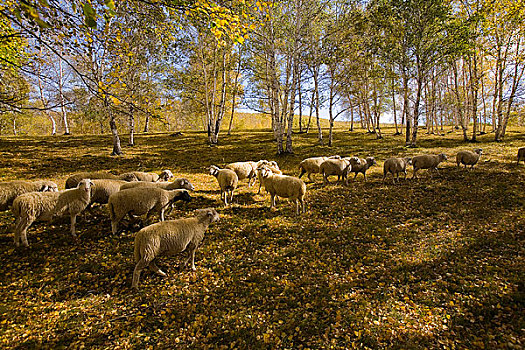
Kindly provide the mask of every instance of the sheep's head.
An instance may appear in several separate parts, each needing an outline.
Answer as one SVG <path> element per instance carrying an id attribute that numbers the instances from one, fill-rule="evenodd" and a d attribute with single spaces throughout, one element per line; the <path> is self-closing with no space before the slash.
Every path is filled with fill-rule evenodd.
<path id="1" fill-rule="evenodd" d="M 207 208 L 205 209 L 198 209 L 194 212 L 196 212 L 196 216 L 202 219 L 203 219 L 209 223 L 212 223 L 220 220 L 220 217 L 217 211 L 213 208 Z"/>
<path id="2" fill-rule="evenodd" d="M 58 192 L 58 188 L 57 184 L 51 181 L 43 181 L 42 185 L 40 189 L 40 192 Z"/>
<path id="3" fill-rule="evenodd" d="M 269 161 L 267 160 L 259 160 L 256 164 L 256 168 L 259 168 L 264 165 L 269 164 Z"/>
<path id="4" fill-rule="evenodd" d="M 261 166 L 263 167 L 258 167 L 257 170 L 258 174 L 263 178 L 266 178 L 272 173 L 270 169 L 266 166 Z"/>
<path id="5" fill-rule="evenodd" d="M 167 181 L 174 177 L 173 173 L 169 170 L 163 170 L 159 175 L 159 180 L 166 181 Z"/>
<path id="6" fill-rule="evenodd" d="M 78 183 L 77 188 L 84 190 L 86 192 L 90 193 L 91 191 L 91 186 L 93 186 L 94 185 L 92 181 L 89 179 L 83 179 Z"/>
<path id="7" fill-rule="evenodd" d="M 341 156 L 337 155 L 332 156 L 328 157 L 330 159 L 341 159 Z"/>
<path id="8" fill-rule="evenodd" d="M 482 155 L 482 153 L 483 153 L 481 148 L 479 148 L 474 151 L 474 152 L 478 154 L 478 155 Z"/>
<path id="9" fill-rule="evenodd" d="M 209 170 L 211 175 L 216 177 L 218 174 L 220 169 L 216 166 L 212 165 L 209 168 Z"/>
<path id="10" fill-rule="evenodd" d="M 353 156 L 355 157 L 351 157 L 347 158 L 349 160 L 350 164 L 354 165 L 352 166 L 361 165 L 361 160 L 357 157 Z"/>
<path id="11" fill-rule="evenodd" d="M 270 161 L 269 164 L 273 167 L 277 169 L 279 169 L 279 167 L 276 161 Z"/>
<path id="12" fill-rule="evenodd" d="M 412 165 L 412 158 L 410 157 L 405 157 L 404 159 L 408 165 Z"/>
<path id="13" fill-rule="evenodd" d="M 181 200 L 181 201 L 190 202 L 192 199 L 187 190 L 183 189 L 176 189 L 178 190 L 174 190 L 175 194 L 171 202 L 174 204 L 174 202 Z"/>
<path id="14" fill-rule="evenodd" d="M 177 179 L 169 186 L 168 187 L 169 190 L 172 184 L 174 188 L 185 189 L 191 191 L 195 190 L 194 189 L 194 187 L 192 183 L 188 180 L 184 178 L 179 178 L 181 179 Z"/>
<path id="15" fill-rule="evenodd" d="M 366 160 L 368 165 L 371 166 L 376 165 L 377 163 L 374 157 L 367 157 Z"/>
<path id="16" fill-rule="evenodd" d="M 444 161 L 445 161 L 449 158 L 445 155 L 447 154 L 442 153 L 441 155 L 440 153 L 440 158 Z"/>

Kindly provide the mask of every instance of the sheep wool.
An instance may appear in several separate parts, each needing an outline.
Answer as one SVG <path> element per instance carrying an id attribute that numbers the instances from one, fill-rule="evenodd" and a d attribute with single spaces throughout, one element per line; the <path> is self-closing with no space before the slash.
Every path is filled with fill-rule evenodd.
<path id="1" fill-rule="evenodd" d="M 53 212 L 53 216 L 62 214 L 62 213 L 70 215 L 71 221 L 70 229 L 72 237 L 76 238 L 76 217 L 90 204 L 91 198 L 91 189 L 92 183 L 90 179 L 82 179 L 76 188 L 66 190 L 59 195 L 56 206 Z"/>
<path id="2" fill-rule="evenodd" d="M 417 171 L 421 169 L 429 169 L 432 178 L 432 170 L 438 171 L 438 165 L 442 162 L 448 159 L 445 154 L 442 153 L 437 155 L 420 155 L 412 157 L 413 173 L 413 178 L 417 178 Z"/>
<path id="3" fill-rule="evenodd" d="M 154 260 L 161 255 L 173 255 L 184 251 L 188 251 L 188 256 L 183 265 L 187 266 L 191 259 L 191 269 L 196 271 L 194 259 L 195 252 L 203 240 L 205 232 L 211 223 L 219 221 L 219 215 L 215 209 L 211 208 L 205 209 L 197 209 L 195 217 L 182 219 L 165 221 L 148 226 L 140 230 L 137 234 L 134 241 L 134 257 L 136 264 L 133 274 L 132 288 L 138 289 L 138 285 L 140 277 L 141 271 L 145 268 L 149 266 L 158 274 L 165 277 L 167 275 L 156 265 Z"/>
<path id="4" fill-rule="evenodd" d="M 134 176 L 136 177 L 138 181 L 152 182 L 163 181 L 167 181 L 174 177 L 173 173 L 169 170 L 163 170 L 160 174 L 136 171 L 132 172 L 130 172 L 120 175 L 129 175 Z"/>
<path id="5" fill-rule="evenodd" d="M 57 184 L 51 181 L 44 180 L 30 181 L 26 181 L 16 180 L 14 181 L 0 182 L 0 211 L 8 210 L 11 205 L 16 197 L 25 193 L 34 192 L 44 192 L 48 191 L 55 192 L 59 190 Z"/>
<path id="6" fill-rule="evenodd" d="M 143 181 L 131 182 L 126 183 L 121 186 L 120 189 L 121 190 L 138 187 L 155 187 L 167 190 L 181 189 L 185 189 L 189 191 L 193 191 L 194 187 L 192 183 L 187 179 L 183 178 L 178 178 L 171 182 L 164 181 L 154 182 L 147 182 Z"/>
<path id="7" fill-rule="evenodd" d="M 238 183 L 238 177 L 236 173 L 232 170 L 228 169 L 221 169 L 216 166 L 212 165 L 209 169 L 211 175 L 217 178 L 220 188 L 221 194 L 221 200 L 223 200 L 224 204 L 228 206 L 228 196 L 231 204 L 233 198 L 233 193 L 237 187 Z"/>
<path id="8" fill-rule="evenodd" d="M 258 162 L 257 161 L 257 166 L 256 170 L 264 166 L 270 170 L 273 174 L 283 174 L 278 165 L 277 162 L 273 161 L 262 160 Z M 257 194 L 260 194 L 261 189 L 262 185 L 262 181 L 261 172 L 257 171 L 257 176 L 259 183 L 259 188 Z"/>
<path id="9" fill-rule="evenodd" d="M 328 159 L 321 163 L 319 170 L 320 173 L 323 174 L 323 181 L 325 186 L 330 183 L 328 177 L 332 175 L 337 175 L 338 177 L 337 182 L 343 181 L 345 182 L 347 174 L 351 171 L 351 165 L 350 161 L 352 160 L 353 162 L 360 163 L 359 159 L 356 157 L 346 157 L 341 159 Z"/>
<path id="10" fill-rule="evenodd" d="M 306 173 L 310 181 L 313 182 L 315 181 L 312 178 L 312 174 L 320 173 L 320 165 L 325 161 L 329 159 L 341 159 L 341 157 L 337 155 L 333 156 L 327 157 L 321 156 L 323 157 L 313 157 L 305 159 L 299 164 L 299 168 L 300 172 L 299 177 L 300 178 Z"/>
<path id="11" fill-rule="evenodd" d="M 474 150 L 474 152 L 465 150 L 463 151 L 459 151 L 456 156 L 456 159 L 457 167 L 460 167 L 460 164 L 464 164 L 465 168 L 469 165 L 470 165 L 472 170 L 474 166 L 479 160 L 482 154 L 482 149 L 479 148 Z"/>
<path id="12" fill-rule="evenodd" d="M 406 170 L 407 166 L 412 164 L 412 157 L 398 158 L 393 157 L 386 160 L 383 167 L 384 168 L 383 175 L 383 184 L 385 180 L 388 173 L 392 174 L 394 185 L 396 178 L 399 183 L 399 173 L 404 173 L 404 179 L 406 180 L 407 172 Z"/>
<path id="13" fill-rule="evenodd" d="M 14 231 L 14 242 L 16 246 L 22 245 L 28 247 L 29 245 L 27 238 L 27 229 L 36 221 L 52 221 L 54 209 L 58 201 L 58 198 L 61 192 L 31 192 L 20 195 L 13 201 L 13 205 L 11 209 L 12 213 L 15 218 Z"/>
<path id="14" fill-rule="evenodd" d="M 125 173 L 118 176 L 107 172 L 102 172 L 83 172 L 75 174 L 69 177 L 66 181 L 65 188 L 68 189 L 72 188 L 76 188 L 79 182 L 84 179 L 91 179 L 89 180 L 98 179 L 111 179 L 129 181 L 137 181 L 137 177 L 133 174 L 129 173 Z"/>
<path id="15" fill-rule="evenodd" d="M 128 182 L 123 180 L 107 179 L 96 179 L 91 181 L 92 182 L 91 191 L 91 203 L 107 204 L 110 196 L 115 193 L 119 191 L 124 184 L 128 184 Z"/>
<path id="16" fill-rule="evenodd" d="M 300 179 L 295 177 L 283 175 L 272 174 L 268 168 L 264 167 L 259 169 L 261 173 L 263 184 L 267 192 L 270 193 L 271 199 L 270 209 L 275 206 L 275 197 L 288 198 L 296 202 L 296 215 L 300 214 L 300 208 L 303 213 L 306 211 L 304 199 L 306 192 L 306 184 Z"/>
<path id="17" fill-rule="evenodd" d="M 239 162 L 231 163 L 225 166 L 225 169 L 231 170 L 235 172 L 239 180 L 243 180 L 247 178 L 249 179 L 248 184 L 250 187 L 252 184 L 252 179 L 255 183 L 256 176 L 257 162 L 251 161 L 246 161 L 244 162 Z"/>
<path id="18" fill-rule="evenodd" d="M 371 167 L 377 164 L 377 163 L 374 157 L 368 157 L 365 159 L 360 159 L 355 157 L 351 157 L 353 158 L 350 158 L 350 165 L 352 166 L 347 168 L 349 172 L 355 173 L 354 177 L 354 181 L 360 172 L 364 175 L 364 181 L 366 181 L 366 171 Z M 346 179 L 346 183 L 348 186 L 348 179 L 347 174 L 345 175 Z"/>
<path id="19" fill-rule="evenodd" d="M 110 196 L 108 202 L 108 209 L 110 213 L 112 233 L 116 234 L 118 227 L 118 223 L 127 215 L 134 215 L 138 216 L 145 215 L 148 217 L 155 213 L 160 213 L 160 221 L 164 221 L 164 215 L 165 211 L 168 206 L 173 206 L 176 201 L 181 200 L 188 202 L 192 199 L 187 190 L 182 189 L 169 191 L 160 188 L 150 187 L 139 187 L 119 191 Z"/>

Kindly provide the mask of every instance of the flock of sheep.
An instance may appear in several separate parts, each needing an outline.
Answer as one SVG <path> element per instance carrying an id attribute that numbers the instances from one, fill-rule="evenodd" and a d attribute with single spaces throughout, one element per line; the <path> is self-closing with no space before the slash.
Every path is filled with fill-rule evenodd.
<path id="1" fill-rule="evenodd" d="M 73 175 L 66 180 L 66 190 L 59 191 L 56 183 L 44 180 L 0 182 L 0 212 L 10 209 L 14 217 L 14 241 L 16 246 L 28 246 L 27 230 L 35 221 L 49 221 L 58 216 L 70 216 L 70 233 L 76 238 L 76 217 L 94 203 L 107 204 L 113 234 L 117 232 L 119 223 L 128 215 L 133 223 L 138 216 L 145 215 L 149 218 L 153 214 L 159 214 L 160 222 L 142 228 L 136 235 L 134 245 L 135 266 L 132 286 L 137 289 L 142 269 L 149 267 L 159 275 L 166 276 L 154 262 L 159 255 L 171 255 L 185 251 L 188 255 L 184 267 L 191 261 L 191 268 L 195 271 L 194 256 L 209 225 L 219 220 L 219 215 L 214 208 L 198 209 L 192 218 L 165 221 L 165 211 L 172 209 L 177 201 L 189 202 L 192 198 L 189 193 L 194 187 L 189 180 L 183 178 L 175 179 L 171 171 L 165 170 L 160 173 L 129 172 L 117 176 L 106 172 L 86 172 Z M 274 207 L 276 197 L 287 198 L 295 202 L 297 215 L 306 211 L 305 202 L 306 184 L 300 179 L 305 173 L 313 183 L 312 174 L 322 173 L 324 185 L 330 184 L 329 176 L 338 176 L 338 182 L 348 183 L 348 175 L 354 172 L 354 180 L 360 172 L 366 180 L 366 171 L 377 163 L 373 157 L 366 158 L 332 156 L 307 158 L 299 164 L 299 177 L 284 175 L 276 162 L 267 160 L 238 162 L 229 164 L 222 169 L 214 165 L 210 166 L 209 171 L 218 181 L 221 199 L 225 205 L 232 202 L 234 192 L 240 180 L 248 179 L 249 187 L 258 179 L 260 184 L 258 194 L 263 186 L 271 198 L 270 207 Z M 402 172 L 406 180 L 408 164 L 413 166 L 413 177 L 417 179 L 417 172 L 422 169 L 436 171 L 439 164 L 448 158 L 444 154 L 397 158 L 389 158 L 383 164 L 383 182 L 390 173 L 394 184 Z M 483 150 L 477 149 L 473 151 L 459 151 L 456 156 L 457 166 L 474 166 L 479 160 Z M 519 148 L 517 161 L 525 160 L 525 148 Z"/>

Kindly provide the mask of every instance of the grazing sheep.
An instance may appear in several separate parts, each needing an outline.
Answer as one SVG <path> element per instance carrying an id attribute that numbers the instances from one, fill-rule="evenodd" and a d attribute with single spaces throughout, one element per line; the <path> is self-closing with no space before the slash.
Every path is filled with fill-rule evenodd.
<path id="1" fill-rule="evenodd" d="M 130 176 L 135 176 L 137 179 L 137 181 L 154 182 L 163 181 L 167 181 L 174 177 L 173 173 L 169 170 L 163 170 L 160 174 L 144 172 L 135 171 L 122 174 L 121 176 L 125 175 Z"/>
<path id="2" fill-rule="evenodd" d="M 354 180 L 355 180 L 358 174 L 361 173 L 364 175 L 364 181 L 366 181 L 366 171 L 371 167 L 377 164 L 377 163 L 374 157 L 368 157 L 365 159 L 361 159 L 354 157 L 353 156 L 350 160 L 350 164 L 351 166 L 347 168 L 348 172 L 352 172 L 355 173 Z M 349 173 L 345 174 L 346 180 L 346 185 L 348 185 L 348 174 Z"/>
<path id="3" fill-rule="evenodd" d="M 522 160 L 523 160 L 525 164 L 525 147 L 523 147 L 518 149 L 517 158 L 517 164 L 519 164 L 519 161 Z"/>
<path id="4" fill-rule="evenodd" d="M 112 230 L 113 234 L 116 234 L 119 222 L 128 214 L 133 218 L 133 216 L 140 216 L 146 214 L 148 219 L 154 213 L 160 213 L 160 220 L 164 222 L 164 212 L 168 206 L 173 207 L 176 201 L 181 200 L 189 202 L 192 198 L 186 190 L 181 189 L 169 191 L 160 188 L 150 187 L 139 187 L 120 191 L 110 196 L 108 203 L 108 207 L 110 214 Z"/>
<path id="5" fill-rule="evenodd" d="M 134 181 L 138 181 L 137 177 L 133 174 L 129 173 L 125 173 L 118 176 L 107 172 L 83 172 L 72 175 L 66 181 L 65 188 L 68 189 L 72 188 L 76 188 L 79 182 L 84 179 L 111 179 L 129 181 L 127 182 Z"/>
<path id="6" fill-rule="evenodd" d="M 304 199 L 306 192 L 306 184 L 300 179 L 295 177 L 283 175 L 272 174 L 268 168 L 263 166 L 264 167 L 257 169 L 261 174 L 263 184 L 267 192 L 270 193 L 271 199 L 270 209 L 275 206 L 275 197 L 278 196 L 282 198 L 288 198 L 296 202 L 296 215 L 299 215 L 299 206 L 301 206 L 301 211 L 304 213 L 306 209 L 305 206 Z"/>
<path id="7" fill-rule="evenodd" d="M 27 229 L 36 221 L 52 221 L 54 210 L 58 201 L 58 198 L 61 192 L 31 192 L 20 195 L 13 201 L 13 205 L 11 209 L 12 213 L 15 218 L 14 231 L 14 242 L 17 247 L 21 244 L 27 247 L 29 246 L 27 238 Z"/>
<path id="8" fill-rule="evenodd" d="M 115 193 L 119 191 L 124 184 L 128 184 L 128 182 L 123 180 L 107 179 L 96 179 L 91 181 L 92 182 L 91 191 L 91 203 L 107 204 L 110 196 Z"/>
<path id="9" fill-rule="evenodd" d="M 280 170 L 278 165 L 277 162 L 273 161 L 262 160 L 257 163 L 257 169 L 262 167 L 263 166 L 267 167 L 273 174 L 277 174 L 281 175 L 282 171 Z M 257 171 L 257 177 L 259 181 L 259 188 L 257 194 L 260 194 L 261 189 L 262 185 L 262 181 L 261 172 Z"/>
<path id="10" fill-rule="evenodd" d="M 248 178 L 249 180 L 248 185 L 251 186 L 252 184 L 252 179 L 254 183 L 257 175 L 256 168 L 257 170 L 257 162 L 251 161 L 247 161 L 243 162 L 239 162 L 231 163 L 225 166 L 225 170 L 226 168 L 235 172 L 237 176 L 239 181 Z"/>
<path id="11" fill-rule="evenodd" d="M 442 162 L 448 159 L 446 155 L 442 153 L 438 155 L 420 155 L 412 157 L 412 163 L 414 171 L 412 178 L 417 178 L 416 174 L 418 170 L 423 169 L 429 169 L 432 178 L 432 170 L 438 171 L 437 166 Z"/>
<path id="12" fill-rule="evenodd" d="M 355 157 L 347 157 L 340 159 L 329 159 L 322 162 L 319 168 L 319 173 L 323 174 L 323 182 L 325 186 L 330 183 L 328 177 L 332 175 L 338 175 L 338 181 L 336 182 L 345 181 L 347 175 L 351 170 L 351 166 L 350 161 L 360 164 L 359 158 Z"/>
<path id="13" fill-rule="evenodd" d="M 215 209 L 211 208 L 205 209 L 197 209 L 195 217 L 161 222 L 145 227 L 138 232 L 135 238 L 134 245 L 134 256 L 136 264 L 133 274 L 132 288 L 138 289 L 138 285 L 140 277 L 141 271 L 145 268 L 149 266 L 153 271 L 162 276 L 167 276 L 155 263 L 155 259 L 161 255 L 172 255 L 187 251 L 188 255 L 183 265 L 184 268 L 191 261 L 191 270 L 196 271 L 194 262 L 195 252 L 203 240 L 205 232 L 210 224 L 219 221 L 219 215 Z"/>
<path id="14" fill-rule="evenodd" d="M 399 173 L 404 172 L 404 179 L 406 180 L 407 172 L 406 170 L 407 166 L 412 164 L 412 157 L 406 157 L 404 158 L 391 158 L 387 159 L 384 163 L 384 169 L 383 184 L 385 180 L 388 173 L 391 173 L 393 178 L 393 183 L 395 184 L 396 176 L 399 183 Z"/>
<path id="15" fill-rule="evenodd" d="M 54 210 L 53 215 L 69 214 L 71 219 L 71 235 L 75 238 L 77 237 L 75 228 L 76 222 L 76 217 L 90 204 L 91 198 L 91 187 L 93 183 L 90 179 L 82 179 L 76 188 L 63 191 L 58 197 L 56 206 Z"/>
<path id="16" fill-rule="evenodd" d="M 300 172 L 299 177 L 300 178 L 306 173 L 310 181 L 313 182 L 315 181 L 312 178 L 312 174 L 320 173 L 320 165 L 325 161 L 329 159 L 341 159 L 341 157 L 337 155 L 333 156 L 327 157 L 314 157 L 308 158 L 303 160 L 299 165 Z"/>
<path id="17" fill-rule="evenodd" d="M 165 190 L 184 189 L 191 191 L 193 191 L 194 187 L 192 183 L 187 179 L 183 178 L 179 178 L 171 182 L 162 181 L 156 182 L 143 182 L 145 181 L 130 182 L 123 184 L 120 188 L 120 190 L 139 187 L 155 187 L 165 189 Z"/>
<path id="18" fill-rule="evenodd" d="M 460 164 L 464 164 L 465 168 L 469 165 L 470 165 L 472 169 L 475 164 L 479 161 L 480 157 L 482 154 L 482 149 L 479 149 L 479 148 L 474 150 L 474 152 L 468 151 L 459 151 L 456 156 L 456 159 L 457 167 L 460 167 Z"/>
<path id="19" fill-rule="evenodd" d="M 220 187 L 221 195 L 221 200 L 223 200 L 226 206 L 228 203 L 228 195 L 231 203 L 233 199 L 233 191 L 237 188 L 238 182 L 238 177 L 236 173 L 232 170 L 228 169 L 221 169 L 216 166 L 212 165 L 209 169 L 210 170 L 210 174 L 216 177 Z"/>
<path id="20" fill-rule="evenodd" d="M 57 184 L 51 181 L 42 180 L 34 181 L 23 181 L 17 180 L 15 181 L 0 182 L 0 211 L 8 210 L 11 205 L 16 197 L 22 194 L 32 192 L 44 192 L 48 191 L 55 192 L 59 190 Z"/>

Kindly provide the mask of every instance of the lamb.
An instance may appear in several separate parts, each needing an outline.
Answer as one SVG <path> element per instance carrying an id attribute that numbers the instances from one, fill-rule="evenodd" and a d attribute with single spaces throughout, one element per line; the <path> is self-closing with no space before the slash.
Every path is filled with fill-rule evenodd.
<path id="1" fill-rule="evenodd" d="M 364 181 L 366 181 L 366 171 L 371 167 L 377 164 L 377 163 L 374 157 L 368 157 L 365 159 L 361 159 L 354 157 L 350 158 L 350 163 L 351 167 L 348 167 L 348 172 L 352 172 L 355 173 L 354 180 L 355 180 L 358 174 L 361 173 L 364 175 Z M 347 178 L 348 173 L 345 175 L 346 179 L 346 185 L 348 185 L 348 176 Z"/>
<path id="2" fill-rule="evenodd" d="M 252 179 L 254 183 L 257 175 L 256 168 L 257 170 L 257 163 L 253 161 L 247 161 L 243 162 L 239 162 L 231 163 L 225 166 L 225 170 L 226 168 L 235 172 L 237 176 L 239 181 L 247 178 L 249 179 L 248 184 L 250 187 L 252 184 Z"/>
<path id="3" fill-rule="evenodd" d="M 469 165 L 470 165 L 472 169 L 475 164 L 479 161 L 480 157 L 482 154 L 482 149 L 479 148 L 474 150 L 474 152 L 468 151 L 459 151 L 456 156 L 456 159 L 457 167 L 460 167 L 460 164 L 464 164 L 465 168 Z"/>
<path id="4" fill-rule="evenodd" d="M 308 158 L 303 160 L 299 165 L 300 172 L 299 177 L 300 179 L 306 172 L 310 181 L 313 182 L 315 181 L 312 178 L 312 174 L 320 173 L 320 165 L 325 161 L 329 159 L 341 159 L 341 157 L 337 155 L 333 156 L 327 157 L 314 157 Z"/>
<path id="5" fill-rule="evenodd" d="M 347 157 L 340 159 L 329 159 L 322 162 L 319 168 L 319 172 L 323 175 L 323 182 L 325 186 L 330 183 L 328 177 L 332 175 L 338 175 L 338 181 L 336 182 L 345 181 L 347 175 L 351 170 L 351 166 L 350 161 L 360 164 L 359 158 L 355 157 Z"/>
<path id="6" fill-rule="evenodd" d="M 523 147 L 518 149 L 517 158 L 517 164 L 519 164 L 519 161 L 522 160 L 523 160 L 525 164 L 525 147 Z"/>
<path id="7" fill-rule="evenodd" d="M 120 187 L 120 190 L 131 188 L 142 187 L 154 187 L 161 188 L 167 190 L 181 189 L 185 189 L 189 191 L 194 191 L 194 187 L 192 183 L 187 179 L 183 178 L 179 178 L 171 182 L 160 181 L 158 182 L 146 182 L 142 181 L 132 182 L 128 182 L 124 184 Z"/>
<path id="8" fill-rule="evenodd" d="M 148 226 L 140 230 L 137 234 L 134 241 L 134 257 L 136 264 L 133 274 L 132 288 L 138 289 L 138 285 L 140 277 L 141 271 L 145 268 L 149 266 L 153 271 L 162 276 L 167 276 L 155 263 L 155 259 L 161 255 L 172 255 L 180 253 L 184 251 L 188 251 L 188 256 L 183 264 L 183 268 L 191 261 L 191 270 L 196 271 L 194 262 L 195 252 L 203 240 L 205 232 L 210 224 L 219 221 L 220 217 L 216 210 L 212 208 L 198 209 L 194 217 L 182 219 L 165 221 Z"/>
<path id="9" fill-rule="evenodd" d="M 304 214 L 306 210 L 304 200 L 306 192 L 306 184 L 300 179 L 295 177 L 283 175 L 273 174 L 271 172 L 266 166 L 258 169 L 261 174 L 263 184 L 267 192 L 270 193 L 271 199 L 270 209 L 275 206 L 275 197 L 278 196 L 282 198 L 289 198 L 296 202 L 296 215 L 299 215 L 299 206 L 301 206 L 301 210 Z"/>
<path id="10" fill-rule="evenodd" d="M 12 213 L 15 218 L 14 231 L 14 242 L 17 247 L 21 244 L 27 247 L 29 246 L 27 238 L 27 229 L 36 221 L 51 221 L 53 217 L 54 209 L 58 201 L 58 198 L 61 192 L 31 192 L 20 195 L 13 201 L 13 205 L 11 209 Z"/>
<path id="11" fill-rule="evenodd" d="M 420 155 L 412 157 L 412 163 L 414 171 L 412 178 L 417 178 L 417 171 L 421 169 L 426 169 L 438 171 L 437 166 L 442 162 L 448 159 L 445 154 L 442 153 L 438 155 Z M 432 178 L 432 173 L 430 173 L 430 174 Z"/>
<path id="12" fill-rule="evenodd" d="M 404 158 L 391 158 L 387 159 L 384 163 L 384 169 L 383 184 L 385 180 L 388 173 L 391 173 L 393 177 L 393 183 L 395 184 L 396 176 L 399 183 L 399 173 L 404 172 L 404 179 L 406 180 L 407 173 L 406 169 L 408 165 L 412 165 L 412 157 L 406 157 Z"/>
<path id="13" fill-rule="evenodd" d="M 83 172 L 72 175 L 66 181 L 65 188 L 68 189 L 72 188 L 76 188 L 79 182 L 84 179 L 111 179 L 129 181 L 127 182 L 134 181 L 138 181 L 137 177 L 133 174 L 129 173 L 125 173 L 118 176 L 107 172 Z"/>
<path id="14" fill-rule="evenodd" d="M 277 162 L 273 161 L 262 160 L 257 163 L 257 169 L 263 167 L 261 166 L 266 166 L 273 174 L 277 174 L 281 175 L 282 171 L 280 170 L 278 165 Z M 257 194 L 261 194 L 260 193 L 262 185 L 262 179 L 261 174 L 258 170 L 257 175 L 257 177 L 259 181 L 259 188 Z"/>
<path id="15" fill-rule="evenodd" d="M 228 204 L 228 194 L 230 198 L 231 203 L 233 199 L 233 193 L 237 187 L 239 180 L 237 174 L 233 170 L 227 169 L 221 169 L 216 166 L 212 165 L 209 170 L 211 175 L 215 176 L 219 184 L 221 193 L 221 200 L 223 200 L 226 206 Z"/>
<path id="16" fill-rule="evenodd" d="M 133 219 L 133 214 L 138 216 L 146 214 L 148 219 L 154 213 L 160 213 L 160 219 L 164 222 L 164 212 L 168 206 L 173 207 L 176 201 L 181 200 L 188 202 L 192 199 L 187 190 L 180 189 L 169 191 L 160 188 L 150 187 L 141 187 L 137 188 L 126 189 L 113 194 L 109 197 L 108 206 L 110 214 L 112 230 L 113 235 L 117 233 L 118 224 L 128 213 Z"/>
<path id="17" fill-rule="evenodd" d="M 137 181 L 154 182 L 163 181 L 167 181 L 173 178 L 174 177 L 173 173 L 169 170 L 163 170 L 160 174 L 135 171 L 122 174 L 120 175 L 135 176 L 137 179 Z"/>
<path id="18" fill-rule="evenodd" d="M 91 198 L 91 187 L 93 184 L 90 179 L 82 179 L 76 188 L 63 191 L 59 196 L 53 212 L 53 216 L 65 213 L 70 215 L 71 221 L 71 226 L 70 228 L 72 237 L 76 238 L 76 231 L 75 227 L 76 223 L 76 217 L 90 204 Z"/>
<path id="19" fill-rule="evenodd" d="M 59 190 L 57 184 L 51 181 L 42 180 L 34 181 L 25 181 L 17 180 L 15 181 L 0 182 L 0 211 L 8 210 L 11 205 L 16 197 L 22 194 L 32 192 L 43 192 L 50 191 L 55 192 Z"/>

